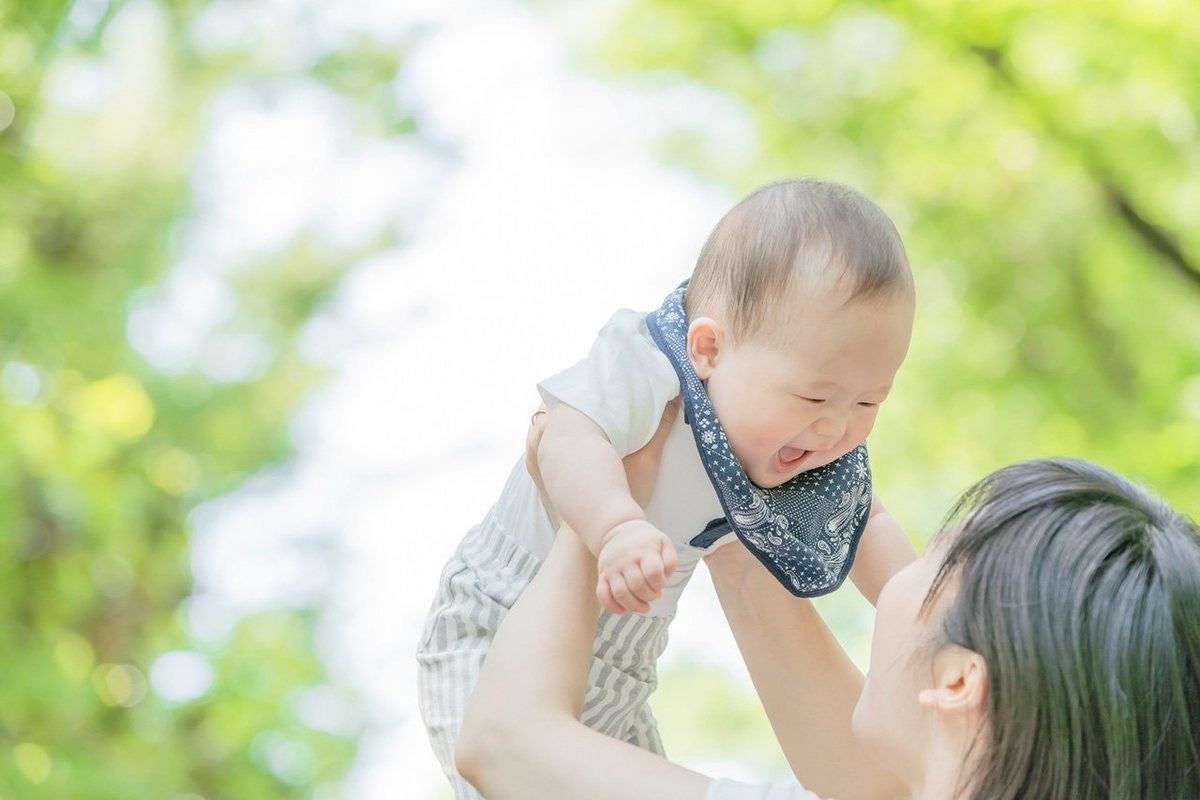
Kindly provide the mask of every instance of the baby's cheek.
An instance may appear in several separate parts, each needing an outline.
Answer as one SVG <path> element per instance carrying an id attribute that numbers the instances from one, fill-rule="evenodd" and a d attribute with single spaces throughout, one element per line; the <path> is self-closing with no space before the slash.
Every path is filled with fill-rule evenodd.
<path id="1" fill-rule="evenodd" d="M 770 418 L 765 418 L 754 428 L 750 439 L 752 447 L 760 453 L 773 453 L 791 439 L 790 429 L 775 425 L 762 425 L 762 421 L 771 421 Z"/>
<path id="2" fill-rule="evenodd" d="M 848 433 L 854 439 L 853 446 L 856 446 L 867 438 L 872 431 L 877 417 L 877 412 L 874 410 L 864 414 L 860 419 L 856 419 L 848 429 Z"/>
<path id="3" fill-rule="evenodd" d="M 767 440 L 758 432 L 752 430 L 742 429 L 735 432 L 726 428 L 730 438 L 730 443 L 734 454 L 745 469 L 752 472 L 762 466 L 777 449 L 766 444 Z"/>

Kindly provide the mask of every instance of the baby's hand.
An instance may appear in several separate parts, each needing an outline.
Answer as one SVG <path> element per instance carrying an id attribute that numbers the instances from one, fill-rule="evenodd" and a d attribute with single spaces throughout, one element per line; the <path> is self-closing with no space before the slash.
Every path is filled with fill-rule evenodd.
<path id="1" fill-rule="evenodd" d="M 597 597 L 602 607 L 614 614 L 621 615 L 631 611 L 646 613 L 650 610 L 650 603 L 660 597 L 667 579 L 676 569 L 676 554 L 670 539 L 661 531 L 645 520 L 631 520 L 614 527 L 606 537 L 598 555 L 598 572 Z"/>

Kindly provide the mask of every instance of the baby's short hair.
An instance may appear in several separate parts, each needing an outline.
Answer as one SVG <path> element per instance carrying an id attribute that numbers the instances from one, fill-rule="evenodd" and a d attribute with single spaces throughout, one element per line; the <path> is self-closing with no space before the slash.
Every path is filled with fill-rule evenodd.
<path id="1" fill-rule="evenodd" d="M 686 293 L 686 309 L 690 319 L 707 310 L 720 310 L 734 337 L 748 339 L 763 333 L 768 324 L 785 325 L 789 319 L 781 302 L 792 297 L 790 290 L 797 278 L 817 290 L 831 292 L 841 289 L 846 304 L 885 295 L 912 292 L 913 281 L 900 235 L 884 211 L 863 194 L 843 184 L 807 179 L 775 182 L 756 190 L 727 213 L 711 233 L 700 254 Z"/>

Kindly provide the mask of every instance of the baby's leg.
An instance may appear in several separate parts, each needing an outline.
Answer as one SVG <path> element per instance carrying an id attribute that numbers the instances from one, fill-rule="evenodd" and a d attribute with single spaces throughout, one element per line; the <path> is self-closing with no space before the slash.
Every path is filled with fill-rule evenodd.
<path id="1" fill-rule="evenodd" d="M 418 705 L 435 754 L 458 800 L 481 800 L 481 796 L 454 768 L 454 753 L 467 703 L 494 635 L 508 609 L 535 574 L 538 565 L 535 559 L 517 548 L 500 532 L 483 527 L 473 530 L 443 571 L 438 595 L 434 600 L 418 650 Z"/>
<path id="2" fill-rule="evenodd" d="M 467 700 L 476 682 L 487 647 L 432 655 L 419 654 L 418 703 L 434 753 L 458 800 L 481 800 L 481 795 L 457 773 L 454 764 L 454 750 L 460 731 Z"/>
<path id="3" fill-rule="evenodd" d="M 655 661 L 666 645 L 668 618 L 651 618 L 633 614 L 617 617 L 606 612 L 601 615 L 581 718 L 586 725 L 609 736 L 660 754 L 663 750 L 654 720 L 647 703 L 657 684 Z"/>
<path id="4" fill-rule="evenodd" d="M 641 748 L 661 755 L 666 756 L 662 741 L 657 728 L 657 723 L 649 705 L 643 705 L 632 720 L 623 740 Z"/>

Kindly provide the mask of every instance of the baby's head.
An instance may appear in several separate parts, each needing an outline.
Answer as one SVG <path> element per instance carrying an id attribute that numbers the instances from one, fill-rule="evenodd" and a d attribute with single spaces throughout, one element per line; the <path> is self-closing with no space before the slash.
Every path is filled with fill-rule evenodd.
<path id="1" fill-rule="evenodd" d="M 829 463 L 865 441 L 909 347 L 914 305 L 913 281 L 899 235 L 886 214 L 866 196 L 841 184 L 798 179 L 769 185 L 753 193 L 723 217 L 704 246 L 686 293 L 689 356 L 707 391 L 735 454 L 752 481 L 765 488 L 777 486 L 799 473 Z"/>

